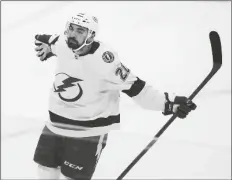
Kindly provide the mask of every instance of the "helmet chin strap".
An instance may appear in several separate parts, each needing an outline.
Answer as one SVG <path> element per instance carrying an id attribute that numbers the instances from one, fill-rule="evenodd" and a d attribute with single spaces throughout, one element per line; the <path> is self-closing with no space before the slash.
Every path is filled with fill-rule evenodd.
<path id="1" fill-rule="evenodd" d="M 73 48 L 73 52 L 76 53 L 82 48 L 85 46 L 87 46 L 93 43 L 93 41 L 89 43 L 87 43 L 88 37 L 89 39 L 92 34 L 89 30 L 88 33 L 88 34 L 83 44 L 78 48 L 74 50 Z"/>

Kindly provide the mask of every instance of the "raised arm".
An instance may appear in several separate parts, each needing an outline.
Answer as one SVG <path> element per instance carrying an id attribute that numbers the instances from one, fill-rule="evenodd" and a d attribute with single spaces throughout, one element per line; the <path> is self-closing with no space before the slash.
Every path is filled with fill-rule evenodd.
<path id="1" fill-rule="evenodd" d="M 160 111 L 165 115 L 170 115 L 177 112 L 179 118 L 185 118 L 191 110 L 195 110 L 196 106 L 192 101 L 188 102 L 186 96 L 176 96 L 173 94 L 165 92 L 161 92 L 145 82 L 146 81 L 142 80 L 137 76 L 132 73 L 131 70 L 121 63 L 118 58 L 116 53 L 115 55 L 115 59 L 112 65 L 111 70 L 107 76 L 109 82 L 115 89 L 120 90 L 131 98 L 144 109 Z"/>

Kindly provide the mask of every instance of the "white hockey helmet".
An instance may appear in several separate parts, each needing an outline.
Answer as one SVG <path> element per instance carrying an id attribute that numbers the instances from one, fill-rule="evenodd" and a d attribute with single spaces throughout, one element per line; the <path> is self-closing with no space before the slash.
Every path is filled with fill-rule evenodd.
<path id="1" fill-rule="evenodd" d="M 79 13 L 75 15 L 70 18 L 67 22 L 66 27 L 66 31 L 68 27 L 69 29 L 70 24 L 73 24 L 78 25 L 83 27 L 88 28 L 89 32 L 89 34 L 92 34 L 92 32 L 95 32 L 95 37 L 98 31 L 98 19 L 96 17 L 89 14 L 83 13 Z"/>

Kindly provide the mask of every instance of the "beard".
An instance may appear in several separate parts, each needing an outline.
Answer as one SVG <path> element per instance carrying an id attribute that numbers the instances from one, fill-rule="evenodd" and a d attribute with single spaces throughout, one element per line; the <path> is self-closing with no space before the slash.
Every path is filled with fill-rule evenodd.
<path id="1" fill-rule="evenodd" d="M 77 42 L 79 41 L 74 40 L 76 39 L 72 37 L 69 37 L 67 41 L 67 43 L 68 47 L 74 50 L 80 47 L 81 45 Z"/>

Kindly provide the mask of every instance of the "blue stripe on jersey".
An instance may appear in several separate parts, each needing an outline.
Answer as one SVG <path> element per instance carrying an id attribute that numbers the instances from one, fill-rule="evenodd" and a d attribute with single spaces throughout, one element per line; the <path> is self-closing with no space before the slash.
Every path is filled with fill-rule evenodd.
<path id="1" fill-rule="evenodd" d="M 115 116 L 110 116 L 106 118 L 98 118 L 94 120 L 82 121 L 74 120 L 63 117 L 49 111 L 50 118 L 51 122 L 56 123 L 62 123 L 66 125 L 73 125 L 85 127 L 102 127 L 111 125 L 116 123 L 120 123 L 120 114 Z"/>
<path id="2" fill-rule="evenodd" d="M 145 86 L 146 82 L 142 80 L 137 77 L 137 79 L 134 83 L 129 90 L 123 90 L 122 92 L 126 94 L 130 97 L 133 97 L 139 94 Z"/>

